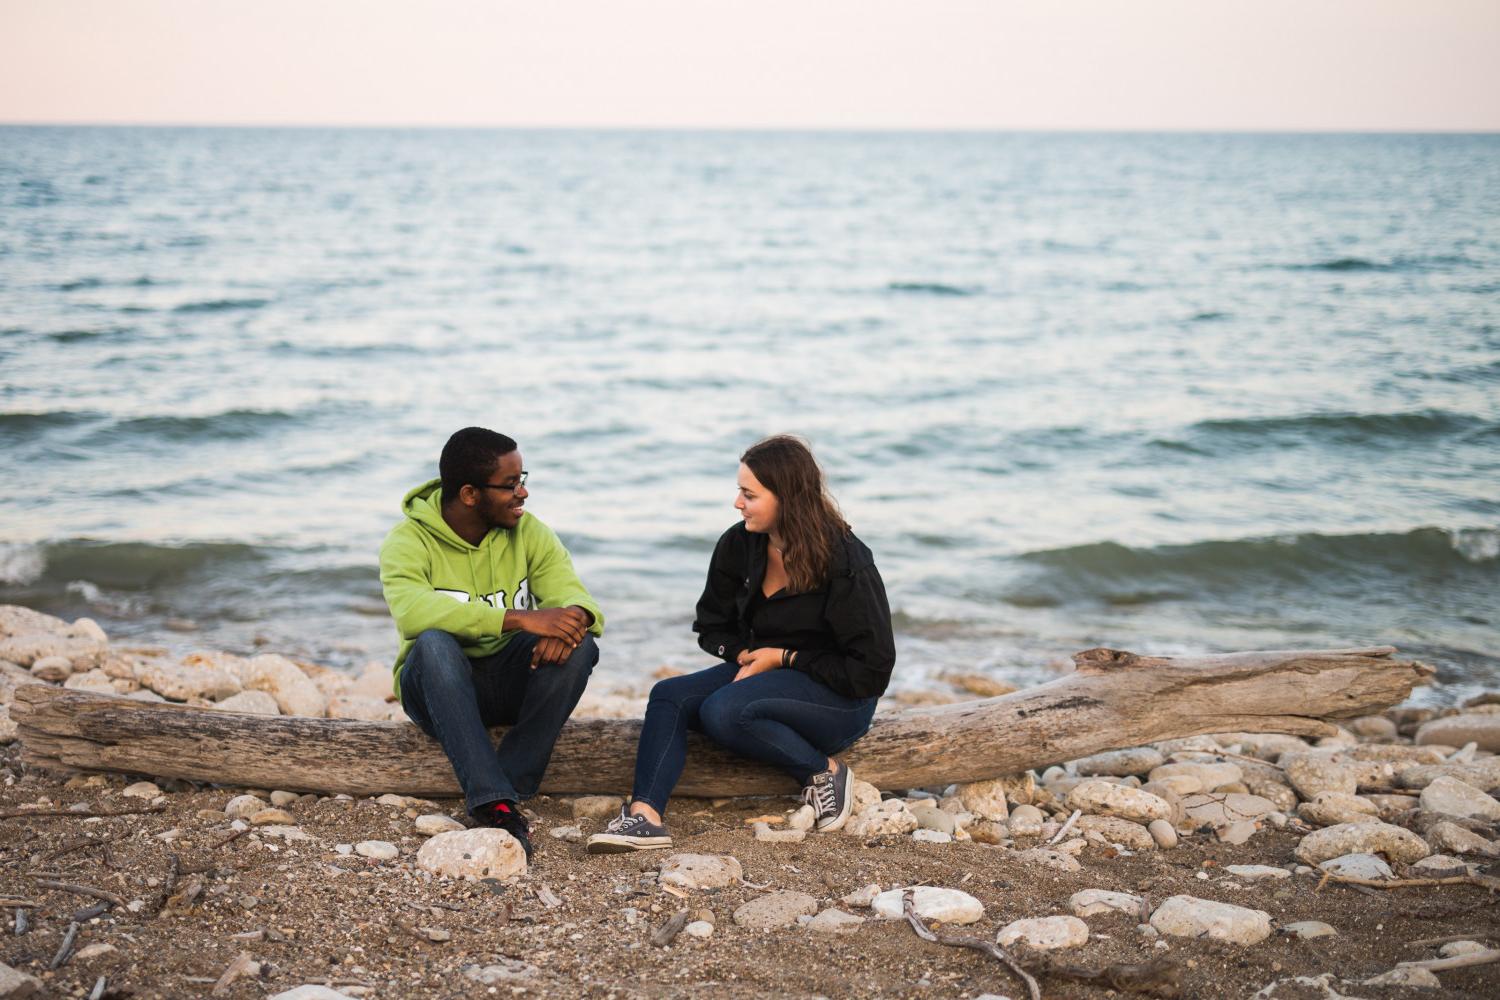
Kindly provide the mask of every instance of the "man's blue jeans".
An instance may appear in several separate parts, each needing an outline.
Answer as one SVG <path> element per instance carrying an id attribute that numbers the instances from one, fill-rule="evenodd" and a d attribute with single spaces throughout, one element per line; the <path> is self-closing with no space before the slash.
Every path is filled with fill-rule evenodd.
<path id="1" fill-rule="evenodd" d="M 470 660 L 452 634 L 430 629 L 420 634 L 409 651 L 400 675 L 402 706 L 411 720 L 440 743 L 453 766 L 471 815 L 484 805 L 503 799 L 520 802 L 536 793 L 562 727 L 582 695 L 599 654 L 593 638 L 587 635 L 565 663 L 530 666 L 536 635 L 517 633 L 496 655 Z M 497 747 L 492 746 L 487 729 L 495 725 L 511 726 Z"/>
<path id="2" fill-rule="evenodd" d="M 686 763 L 686 731 L 697 730 L 736 753 L 780 767 L 802 784 L 827 768 L 827 758 L 849 746 L 868 730 L 879 698 L 857 699 L 843 697 L 810 676 L 790 668 L 773 669 L 736 682 L 737 664 L 725 662 L 695 673 L 663 680 L 652 688 L 637 754 L 633 799 L 647 803 L 662 814 Z"/>

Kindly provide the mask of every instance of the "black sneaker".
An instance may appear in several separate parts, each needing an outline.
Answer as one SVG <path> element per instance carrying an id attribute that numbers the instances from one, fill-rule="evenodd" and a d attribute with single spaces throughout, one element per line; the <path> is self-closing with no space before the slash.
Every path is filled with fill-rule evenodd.
<path id="1" fill-rule="evenodd" d="M 473 816 L 480 825 L 506 830 L 522 846 L 529 866 L 533 855 L 533 848 L 529 837 L 530 829 L 528 822 L 514 803 L 506 800 L 500 800 L 481 807 Z"/>
<path id="2" fill-rule="evenodd" d="M 815 829 L 820 832 L 836 831 L 844 826 L 850 814 L 852 805 L 852 773 L 848 765 L 841 765 L 837 771 L 825 771 L 814 775 L 803 789 L 802 799 L 815 810 Z"/>
<path id="3" fill-rule="evenodd" d="M 630 814 L 623 807 L 621 813 L 609 822 L 603 832 L 590 836 L 586 848 L 587 853 L 594 854 L 626 853 L 636 851 L 667 848 L 673 847 L 673 841 L 665 826 L 653 823 L 643 816 Z"/>

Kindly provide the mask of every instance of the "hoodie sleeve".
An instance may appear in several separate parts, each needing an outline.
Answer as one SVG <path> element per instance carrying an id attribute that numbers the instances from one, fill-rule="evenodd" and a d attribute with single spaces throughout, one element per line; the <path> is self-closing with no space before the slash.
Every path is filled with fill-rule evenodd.
<path id="1" fill-rule="evenodd" d="M 596 637 L 602 636 L 604 628 L 604 617 L 600 608 L 579 579 L 568 552 L 551 528 L 527 515 L 531 522 L 526 541 L 528 587 L 539 608 L 558 608 L 576 606 L 586 609 L 594 618 L 589 630 Z"/>
<path id="2" fill-rule="evenodd" d="M 380 575 L 384 596 L 403 640 L 412 640 L 426 630 L 435 629 L 450 633 L 471 645 L 481 639 L 500 636 L 505 613 L 482 602 L 461 602 L 434 589 L 431 577 L 431 557 L 421 539 L 402 524 L 388 535 L 380 550 Z"/>
<path id="3" fill-rule="evenodd" d="M 872 563 L 851 573 L 832 579 L 824 619 L 835 639 L 837 649 L 799 651 L 792 667 L 808 674 L 838 693 L 851 698 L 869 698 L 884 694 L 896 660 L 890 609 L 882 578 Z"/>
<path id="4" fill-rule="evenodd" d="M 697 605 L 693 631 L 698 634 L 698 645 L 708 654 L 732 663 L 746 647 L 741 638 L 738 597 L 743 586 L 745 566 L 734 555 L 736 547 L 732 528 L 719 539 L 712 557 L 705 586 Z"/>

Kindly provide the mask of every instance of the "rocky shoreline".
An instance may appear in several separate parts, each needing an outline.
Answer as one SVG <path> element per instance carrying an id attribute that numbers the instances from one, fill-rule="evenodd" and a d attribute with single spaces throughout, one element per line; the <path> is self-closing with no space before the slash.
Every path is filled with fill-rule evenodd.
<path id="1" fill-rule="evenodd" d="M 1500 854 L 1500 695 L 1485 695 L 1456 710 L 1401 708 L 1354 720 L 1317 743 L 1277 734 L 1225 733 L 1114 751 L 1026 774 L 893 794 L 857 781 L 855 811 L 843 832 L 812 834 L 809 811 L 786 799 L 678 800 L 673 806 L 674 851 L 589 857 L 581 842 L 619 808 L 618 797 L 538 798 L 529 804 L 539 850 L 532 866 L 505 832 L 467 829 L 460 804 L 387 795 L 364 799 L 40 771 L 25 765 L 8 714 L 0 713 L 0 872 L 4 929 L 0 997 L 278 997 L 514 995 L 641 996 L 998 996 L 1025 997 L 1027 986 L 985 947 L 1029 970 L 1049 998 L 1117 995 L 1301 997 L 1494 996 L 1500 988 L 1500 911 L 1494 865 Z M 199 653 L 177 660 L 151 649 L 113 647 L 98 626 L 4 606 L 0 611 L 0 709 L 20 684 L 49 683 L 124 697 L 181 701 L 236 711 L 368 719 L 401 718 L 383 670 L 352 676 L 278 656 Z M 612 691 L 581 707 L 579 714 L 632 714 L 638 694 Z"/>

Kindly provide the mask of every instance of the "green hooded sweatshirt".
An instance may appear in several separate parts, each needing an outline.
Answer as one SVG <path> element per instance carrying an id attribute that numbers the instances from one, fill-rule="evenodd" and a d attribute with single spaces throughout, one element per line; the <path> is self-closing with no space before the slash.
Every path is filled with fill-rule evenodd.
<path id="1" fill-rule="evenodd" d="M 401 643 L 395 663 L 395 691 L 400 696 L 400 671 L 416 636 L 431 628 L 457 636 L 469 658 L 493 655 L 507 644 L 516 631 L 501 632 L 505 611 L 579 606 L 593 614 L 592 635 L 603 635 L 603 614 L 578 578 L 566 549 L 553 531 L 528 511 L 513 529 L 492 529 L 477 547 L 459 537 L 441 516 L 441 481 L 436 479 L 410 490 L 402 504 L 406 519 L 390 531 L 380 549 L 380 574 L 384 595 L 396 624 Z"/>

